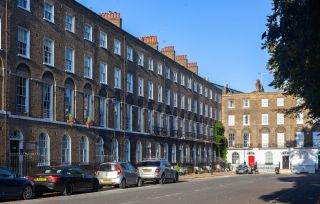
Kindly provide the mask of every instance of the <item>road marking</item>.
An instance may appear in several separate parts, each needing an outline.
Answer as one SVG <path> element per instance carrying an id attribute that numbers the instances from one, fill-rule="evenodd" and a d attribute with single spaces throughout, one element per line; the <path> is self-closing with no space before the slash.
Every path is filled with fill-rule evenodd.
<path id="1" fill-rule="evenodd" d="M 121 204 L 129 204 L 142 203 L 139 201 L 133 201 L 131 202 L 126 202 Z"/>
<path id="2" fill-rule="evenodd" d="M 182 195 L 182 193 L 175 193 L 173 194 L 169 194 L 161 196 L 153 197 L 150 199 L 154 200 L 164 198 L 175 196 L 180 195 Z"/>

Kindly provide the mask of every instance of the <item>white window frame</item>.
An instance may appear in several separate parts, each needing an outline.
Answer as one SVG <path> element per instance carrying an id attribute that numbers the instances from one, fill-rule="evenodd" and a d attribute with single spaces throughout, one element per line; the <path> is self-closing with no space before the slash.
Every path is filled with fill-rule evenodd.
<path id="1" fill-rule="evenodd" d="M 70 136 L 66 135 L 64 135 L 61 141 L 61 164 L 64 165 L 70 165 L 71 163 L 72 146 L 72 144 Z M 63 140 L 66 139 L 66 141 Z M 65 147 L 64 145 L 65 142 Z"/>
<path id="2" fill-rule="evenodd" d="M 283 107 L 284 105 L 284 98 L 277 98 L 277 107 Z"/>
<path id="3" fill-rule="evenodd" d="M 30 12 L 30 0 L 18 0 L 18 7 L 22 9 Z M 20 4 L 21 2 L 25 1 L 26 2 L 26 6 L 25 7 Z"/>
<path id="4" fill-rule="evenodd" d="M 45 83 L 43 85 L 42 92 L 43 90 L 42 97 L 42 102 L 43 114 L 43 118 L 50 119 L 48 120 L 53 120 L 53 84 L 49 84 Z M 49 104 L 49 108 L 48 106 L 49 112 L 45 117 L 44 112 L 45 112 L 44 109 L 45 109 L 44 104 L 46 100 L 46 97 L 49 97 L 49 101 L 47 101 Z M 49 94 L 44 92 L 49 91 Z"/>
<path id="5" fill-rule="evenodd" d="M 277 133 L 277 147 L 285 147 L 285 133 Z"/>
<path id="6" fill-rule="evenodd" d="M 43 43 L 43 64 L 51 66 L 54 66 L 54 55 L 55 57 L 54 50 L 54 41 L 48 38 L 44 38 Z M 46 62 L 45 58 L 46 54 L 49 54 L 48 58 L 51 60 L 48 62 Z M 48 45 L 50 44 L 52 46 L 50 47 L 44 45 Z M 46 50 L 46 46 L 47 47 L 49 48 L 47 52 Z M 47 41 L 49 44 L 46 44 Z"/>
<path id="7" fill-rule="evenodd" d="M 114 71 L 114 88 L 119 89 L 121 89 L 121 70 L 119 68 L 115 68 Z"/>
<path id="8" fill-rule="evenodd" d="M 162 85 L 158 85 L 158 102 L 160 103 L 164 102 L 163 101 L 162 97 L 163 98 L 162 92 L 163 93 Z"/>
<path id="9" fill-rule="evenodd" d="M 191 111 L 192 103 L 191 105 L 192 101 L 191 103 L 191 97 L 188 97 L 187 102 L 187 109 L 190 113 Z"/>
<path id="10" fill-rule="evenodd" d="M 243 114 L 243 126 L 249 126 L 250 124 L 250 115 L 249 114 L 245 114 L 244 116 Z"/>
<path id="11" fill-rule="evenodd" d="M 178 83 L 178 74 L 175 70 L 173 73 L 173 81 L 176 83 Z"/>
<path id="12" fill-rule="evenodd" d="M 87 78 L 92 79 L 92 68 L 93 60 L 91 55 L 85 54 L 84 57 L 84 77 Z M 86 73 L 87 72 L 89 73 Z"/>
<path id="13" fill-rule="evenodd" d="M 299 147 L 304 147 L 304 132 L 296 132 L 296 146 Z"/>
<path id="14" fill-rule="evenodd" d="M 38 151 L 38 166 L 50 166 L 50 136 L 49 138 L 48 134 L 41 133 L 38 138 L 38 143 L 37 147 Z"/>
<path id="15" fill-rule="evenodd" d="M 43 19 L 52 23 L 54 23 L 54 5 L 52 4 L 47 1 L 45 1 L 44 4 L 43 11 L 44 9 L 44 14 Z M 51 17 L 51 19 L 50 19 L 46 17 L 46 12 L 50 13 Z M 46 5 L 51 6 L 50 10 L 48 10 L 46 9 Z"/>
<path id="16" fill-rule="evenodd" d="M 243 99 L 243 107 L 245 108 L 249 108 L 250 106 L 250 99 Z"/>
<path id="17" fill-rule="evenodd" d="M 262 100 L 261 98 L 261 107 L 268 107 L 269 103 L 268 105 L 269 101 L 267 98 L 263 98 Z"/>
<path id="18" fill-rule="evenodd" d="M 131 73 L 127 73 L 127 92 L 132 93 L 133 93 L 133 75 Z"/>
<path id="19" fill-rule="evenodd" d="M 107 40 L 108 38 L 106 33 L 102 31 L 100 31 L 99 44 L 101 48 L 107 49 L 107 43 L 108 45 Z"/>
<path id="20" fill-rule="evenodd" d="M 171 99 L 170 94 L 171 96 L 170 91 L 169 89 L 168 89 L 166 89 L 166 105 L 170 105 Z"/>
<path id="21" fill-rule="evenodd" d="M 114 39 L 114 54 L 121 56 L 121 41 L 117 39 Z"/>
<path id="22" fill-rule="evenodd" d="M 284 125 L 285 121 L 284 113 L 277 113 L 277 125 Z"/>
<path id="23" fill-rule="evenodd" d="M 133 48 L 129 46 L 127 46 L 127 60 L 131 61 L 132 63 L 133 59 Z"/>
<path id="24" fill-rule="evenodd" d="M 166 79 L 169 79 L 169 81 L 171 77 L 170 76 L 171 71 L 169 67 L 166 67 L 165 73 L 166 75 Z"/>
<path id="25" fill-rule="evenodd" d="M 261 114 L 261 125 L 269 125 L 269 115 L 267 114 Z"/>
<path id="26" fill-rule="evenodd" d="M 144 97 L 144 79 L 139 77 L 138 80 L 138 96 Z"/>
<path id="27" fill-rule="evenodd" d="M 261 136 L 261 147 L 264 148 L 268 148 L 269 146 L 269 133 L 262 133 Z"/>
<path id="28" fill-rule="evenodd" d="M 138 59 L 137 63 L 139 66 L 144 67 L 144 54 L 142 52 L 138 52 Z"/>
<path id="29" fill-rule="evenodd" d="M 100 62 L 99 68 L 100 78 L 99 76 L 100 80 L 101 85 L 102 84 L 106 84 L 108 83 L 107 80 L 107 64 L 103 62 Z"/>
<path id="30" fill-rule="evenodd" d="M 148 70 L 153 71 L 154 71 L 154 62 L 152 58 L 148 58 Z"/>
<path id="31" fill-rule="evenodd" d="M 192 79 L 189 77 L 187 80 L 187 89 L 188 87 L 191 91 L 192 89 Z"/>
<path id="32" fill-rule="evenodd" d="M 86 136 L 82 136 L 80 139 L 80 146 L 79 150 L 80 150 L 79 154 L 80 158 L 80 163 L 81 165 L 85 165 L 89 164 L 89 141 L 87 137 Z"/>
<path id="33" fill-rule="evenodd" d="M 84 26 L 84 39 L 89 41 L 92 42 L 93 40 L 92 36 L 94 35 L 92 33 L 93 29 L 91 25 L 87 23 L 85 23 Z M 89 36 L 86 36 L 87 33 Z M 86 30 L 87 29 L 89 30 Z"/>
<path id="34" fill-rule="evenodd" d="M 180 76 L 181 80 L 181 85 L 184 86 L 185 86 L 185 77 L 182 73 Z"/>
<path id="35" fill-rule="evenodd" d="M 101 127 L 105 127 L 106 129 L 107 125 L 107 99 L 104 97 L 100 97 L 100 117 L 101 115 L 100 120 L 100 125 Z"/>
<path id="36" fill-rule="evenodd" d="M 74 73 L 74 68 L 75 50 L 73 49 L 74 48 L 66 47 L 65 52 L 65 70 L 68 72 Z M 71 59 L 68 59 L 69 55 L 68 57 L 68 51 Z M 71 63 L 69 68 L 69 66 L 68 62 L 70 61 Z"/>
<path id="37" fill-rule="evenodd" d="M 235 126 L 235 116 L 233 115 L 228 115 L 228 126 Z"/>
<path id="38" fill-rule="evenodd" d="M 22 27 L 18 26 L 18 56 L 23 57 L 29 59 L 30 59 L 30 30 Z M 25 45 L 25 52 L 27 53 L 23 54 L 19 53 L 19 42 L 24 43 Z M 21 34 L 20 30 L 21 31 L 24 33 L 23 38 L 27 38 L 25 39 L 19 39 L 19 31 Z"/>
<path id="39" fill-rule="evenodd" d="M 148 82 L 148 99 L 153 100 L 153 82 L 149 81 Z"/>
<path id="40" fill-rule="evenodd" d="M 157 66 L 158 70 L 158 73 L 157 71 L 158 75 L 162 76 L 163 75 L 163 71 L 162 64 L 160 63 L 159 62 Z"/>
<path id="41" fill-rule="evenodd" d="M 230 99 L 229 101 L 228 99 L 228 108 L 233 108 L 231 109 L 235 108 L 235 100 L 234 99 Z"/>
<path id="42" fill-rule="evenodd" d="M 73 16 L 69 14 L 66 13 L 65 16 L 65 30 L 69 32 L 75 33 L 75 16 Z M 68 22 L 68 20 L 70 17 L 71 22 Z M 71 24 L 71 28 L 68 27 L 69 24 Z"/>
<path id="43" fill-rule="evenodd" d="M 299 125 L 303 125 L 304 123 L 304 114 L 303 113 L 299 113 L 297 116 L 296 120 L 296 124 Z"/>
<path id="44" fill-rule="evenodd" d="M 180 109 L 185 110 L 185 95 L 181 95 L 181 104 L 179 105 L 181 105 Z"/>

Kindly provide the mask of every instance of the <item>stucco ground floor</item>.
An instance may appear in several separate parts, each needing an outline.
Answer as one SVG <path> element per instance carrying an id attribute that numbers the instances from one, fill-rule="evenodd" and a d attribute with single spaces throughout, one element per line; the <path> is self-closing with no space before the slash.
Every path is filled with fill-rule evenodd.
<path id="1" fill-rule="evenodd" d="M 117 131 L 110 129 L 95 127 L 88 128 L 84 125 L 72 125 L 61 122 L 57 122 L 45 121 L 41 119 L 31 119 L 27 117 L 6 117 L 6 121 L 0 113 L 0 166 L 7 166 L 13 169 L 19 174 L 26 174 L 25 166 L 38 167 L 65 165 L 80 165 L 85 168 L 92 169 L 96 167 L 98 163 L 109 161 L 128 161 L 134 164 L 142 160 L 152 158 L 161 158 L 166 159 L 173 164 L 178 164 L 181 166 L 203 166 L 210 165 L 214 155 L 213 150 L 213 144 L 210 142 L 189 140 L 175 137 L 162 137 L 151 134 L 133 132 Z"/>
<path id="2" fill-rule="evenodd" d="M 231 165 L 233 169 L 240 164 L 244 163 L 251 165 L 257 164 L 257 166 L 260 172 L 273 172 L 275 167 L 280 167 L 280 169 L 287 169 L 294 173 L 305 173 L 303 172 L 314 173 L 320 169 L 320 148 L 304 148 L 251 148 L 241 149 L 229 148 L 227 155 L 227 160 Z"/>

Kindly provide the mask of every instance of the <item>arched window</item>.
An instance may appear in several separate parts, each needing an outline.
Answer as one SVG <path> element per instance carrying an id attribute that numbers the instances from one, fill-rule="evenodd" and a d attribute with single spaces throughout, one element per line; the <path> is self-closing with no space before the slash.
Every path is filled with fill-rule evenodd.
<path id="1" fill-rule="evenodd" d="M 203 151 L 204 157 L 204 163 L 206 163 L 206 165 L 208 161 L 207 158 L 207 148 L 205 147 Z"/>
<path id="2" fill-rule="evenodd" d="M 136 148 L 136 162 L 141 162 L 142 160 L 142 145 L 140 141 L 137 141 Z"/>
<path id="3" fill-rule="evenodd" d="M 186 162 L 189 163 L 190 161 L 190 148 L 188 144 L 186 147 Z"/>
<path id="4" fill-rule="evenodd" d="M 180 159 L 180 163 L 183 164 L 184 162 L 184 149 L 183 145 L 180 145 L 179 148 Z"/>
<path id="5" fill-rule="evenodd" d="M 70 119 L 68 116 L 71 115 L 73 119 L 74 117 L 74 89 L 75 91 L 74 83 L 72 79 L 68 78 L 65 82 L 64 97 L 64 108 L 66 119 L 66 121 Z"/>
<path id="6" fill-rule="evenodd" d="M 273 153 L 269 151 L 265 153 L 265 164 L 268 165 L 272 165 L 273 163 Z"/>
<path id="7" fill-rule="evenodd" d="M 151 142 L 148 141 L 146 144 L 146 158 L 151 159 L 151 155 L 152 151 Z"/>
<path id="8" fill-rule="evenodd" d="M 50 166 L 50 139 L 48 135 L 46 134 L 41 133 L 39 136 L 38 141 L 38 166 Z"/>
<path id="9" fill-rule="evenodd" d="M 244 147 L 249 147 L 250 145 L 250 133 L 246 132 L 245 132 L 243 136 L 243 140 L 244 144 L 243 142 Z"/>
<path id="10" fill-rule="evenodd" d="M 201 147 L 198 147 L 198 162 L 201 163 L 202 161 L 202 154 Z"/>
<path id="11" fill-rule="evenodd" d="M 176 146 L 174 143 L 172 146 L 172 156 L 171 161 L 172 163 L 176 163 Z"/>
<path id="12" fill-rule="evenodd" d="M 24 64 L 20 64 L 17 68 L 16 73 L 16 111 L 18 114 L 27 115 L 29 111 L 29 80 L 31 76 L 30 71 L 28 66 Z"/>
<path id="13" fill-rule="evenodd" d="M 53 118 L 53 88 L 54 80 L 53 75 L 49 72 L 45 72 L 42 78 L 43 83 L 42 88 L 42 114 L 43 118 L 49 119 L 52 120 Z"/>
<path id="14" fill-rule="evenodd" d="M 71 140 L 69 136 L 65 135 L 64 135 L 61 142 L 61 161 L 62 165 L 70 165 L 71 163 Z"/>
<path id="15" fill-rule="evenodd" d="M 156 146 L 156 159 L 160 159 L 161 157 L 161 147 L 160 143 L 157 143 Z"/>
<path id="16" fill-rule="evenodd" d="M 234 152 L 232 154 L 232 164 L 239 164 L 240 163 L 239 154 L 240 153 Z"/>
<path id="17" fill-rule="evenodd" d="M 103 163 L 104 161 L 104 141 L 101 137 L 98 137 L 97 141 L 96 139 L 96 163 L 99 164 Z"/>
<path id="18" fill-rule="evenodd" d="M 124 161 L 126 162 L 130 162 L 130 142 L 127 138 L 124 143 L 124 157 L 125 155 Z"/>
<path id="19" fill-rule="evenodd" d="M 229 134 L 228 143 L 228 147 L 234 147 L 235 145 L 235 136 L 234 132 L 230 132 Z"/>
<path id="20" fill-rule="evenodd" d="M 84 107 L 83 105 L 84 110 L 83 108 L 84 114 L 84 121 L 91 120 L 92 118 L 92 89 L 90 85 L 88 84 L 86 84 L 83 91 L 84 92 L 83 98 L 84 96 L 83 101 L 84 99 L 83 103 Z"/>
<path id="21" fill-rule="evenodd" d="M 168 145 L 166 142 L 164 145 L 164 149 L 163 154 L 164 152 L 164 158 L 165 160 L 169 161 L 168 158 Z"/>
<path id="22" fill-rule="evenodd" d="M 113 161 L 117 161 L 119 160 L 118 155 L 118 143 L 117 139 L 113 138 L 112 143 L 112 149 L 111 147 L 112 151 L 112 159 Z"/>
<path id="23" fill-rule="evenodd" d="M 88 164 L 89 162 L 89 142 L 87 137 L 83 136 L 82 136 L 80 140 L 80 164 Z"/>
<path id="24" fill-rule="evenodd" d="M 100 98 L 100 115 L 99 113 L 100 119 L 99 117 L 100 122 L 100 126 L 103 127 L 107 127 L 108 110 L 108 104 L 107 93 L 104 88 L 102 89 L 101 89 L 99 94 Z"/>

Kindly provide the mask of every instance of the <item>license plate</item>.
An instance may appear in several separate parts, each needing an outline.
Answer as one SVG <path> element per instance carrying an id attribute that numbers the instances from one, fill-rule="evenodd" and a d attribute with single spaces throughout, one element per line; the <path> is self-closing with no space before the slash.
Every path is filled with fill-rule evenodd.
<path id="1" fill-rule="evenodd" d="M 152 172 L 152 170 L 150 169 L 144 169 L 143 172 Z"/>
<path id="2" fill-rule="evenodd" d="M 36 181 L 42 182 L 46 182 L 47 180 L 47 178 L 36 178 Z"/>
<path id="3" fill-rule="evenodd" d="M 113 180 L 107 179 L 103 179 L 103 182 L 111 183 L 112 181 Z"/>

